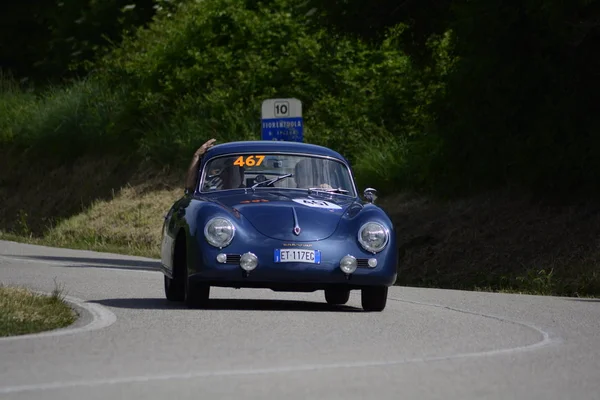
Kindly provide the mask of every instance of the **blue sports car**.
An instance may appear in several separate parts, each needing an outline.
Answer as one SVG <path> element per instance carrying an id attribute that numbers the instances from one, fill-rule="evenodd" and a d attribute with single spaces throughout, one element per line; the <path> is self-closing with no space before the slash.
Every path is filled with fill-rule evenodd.
<path id="1" fill-rule="evenodd" d="M 305 143 L 261 140 L 221 144 L 210 148 L 202 158 L 195 190 L 176 201 L 165 217 L 162 234 L 161 260 L 166 298 L 172 301 L 184 301 L 189 308 L 200 308 L 208 305 L 211 286 L 239 288 L 268 288 L 275 291 L 304 292 L 324 290 L 326 303 L 339 305 L 348 302 L 350 290 L 361 290 L 361 305 L 365 311 L 382 311 L 386 306 L 388 287 L 395 283 L 397 276 L 397 252 L 394 226 L 385 212 L 373 203 L 377 192 L 369 188 L 364 191 L 364 201 L 359 197 L 348 161 L 338 153 L 325 147 Z"/>

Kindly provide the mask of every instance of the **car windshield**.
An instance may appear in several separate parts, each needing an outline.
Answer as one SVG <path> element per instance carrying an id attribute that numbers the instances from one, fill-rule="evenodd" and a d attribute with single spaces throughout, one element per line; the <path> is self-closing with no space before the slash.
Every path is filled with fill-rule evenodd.
<path id="1" fill-rule="evenodd" d="M 203 171 L 203 175 L 201 179 L 201 192 L 208 192 L 240 188 L 249 188 L 253 186 L 257 188 L 271 187 L 295 189 L 300 188 L 307 189 L 311 188 L 331 191 L 340 189 L 336 192 L 356 196 L 349 169 L 341 162 L 331 159 L 312 156 L 289 154 L 245 154 L 240 153 L 217 157 L 208 161 Z"/>

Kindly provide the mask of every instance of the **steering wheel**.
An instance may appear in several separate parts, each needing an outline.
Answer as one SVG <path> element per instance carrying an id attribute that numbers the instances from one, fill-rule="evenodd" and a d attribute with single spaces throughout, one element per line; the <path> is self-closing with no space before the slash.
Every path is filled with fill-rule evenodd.
<path id="1" fill-rule="evenodd" d="M 258 183 L 263 182 L 268 180 L 266 176 L 264 174 L 260 174 L 259 176 L 258 174 L 254 181 L 256 183 Z M 272 184 L 267 185 L 267 187 L 273 187 L 275 186 L 271 183 Z"/>
<path id="2" fill-rule="evenodd" d="M 258 175 L 255 179 L 255 183 L 263 182 L 267 180 L 266 176 L 262 174 Z"/>

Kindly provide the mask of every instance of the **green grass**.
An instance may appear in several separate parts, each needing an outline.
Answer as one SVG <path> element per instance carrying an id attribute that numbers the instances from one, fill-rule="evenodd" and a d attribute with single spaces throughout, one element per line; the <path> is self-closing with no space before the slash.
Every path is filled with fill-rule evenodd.
<path id="1" fill-rule="evenodd" d="M 28 92 L 0 75 L 0 145 L 12 148 L 24 153 L 22 158 L 35 157 L 46 159 L 57 159 L 69 162 L 83 155 L 102 154 L 108 151 L 114 154 L 120 150 L 125 152 L 134 148 L 130 138 L 130 128 L 123 114 L 127 109 L 122 91 L 118 89 L 111 89 L 94 80 L 83 80 L 67 86 L 51 86 L 38 93 Z"/>
<path id="2" fill-rule="evenodd" d="M 77 317 L 74 311 L 64 301 L 62 294 L 62 290 L 58 288 L 53 291 L 51 295 L 40 295 L 22 287 L 6 286 L 0 283 L 0 337 L 36 333 L 65 327 L 73 323 Z"/>

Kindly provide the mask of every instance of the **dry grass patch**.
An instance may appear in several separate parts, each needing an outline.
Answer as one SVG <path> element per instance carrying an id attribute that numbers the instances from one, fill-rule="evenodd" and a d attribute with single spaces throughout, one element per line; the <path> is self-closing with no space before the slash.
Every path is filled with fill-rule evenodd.
<path id="1" fill-rule="evenodd" d="M 183 194 L 184 171 L 170 169 L 166 167 L 162 170 L 157 167 L 115 156 L 105 156 L 99 157 L 83 156 L 70 165 L 56 165 L 55 162 L 35 159 L 24 161 L 27 157 L 21 154 L 13 154 L 0 151 L 0 228 L 6 232 L 33 238 L 40 238 L 68 219 L 86 212 L 100 204 L 113 201 L 124 196 L 134 200 L 149 192 L 175 190 L 179 188 Z"/>
<path id="2" fill-rule="evenodd" d="M 100 251 L 112 250 L 129 254 L 158 258 L 160 253 L 161 230 L 165 215 L 172 204 L 183 192 L 181 188 L 146 191 L 144 185 L 134 187 L 130 186 L 122 189 L 112 200 L 100 200 L 93 203 L 87 210 L 60 223 L 46 235 L 45 242 L 64 247 L 84 248 Z"/>
<path id="3" fill-rule="evenodd" d="M 19 159 L 9 154 L 0 161 L 0 184 L 0 239 L 44 245 L 155 257 L 159 256 L 161 228 L 164 216 L 174 201 L 183 194 L 184 172 L 167 168 L 162 170 L 142 164 L 135 164 L 117 157 L 105 157 L 101 158 L 83 157 L 70 166 L 44 165 L 43 161 L 19 167 L 14 163 Z"/>
<path id="4" fill-rule="evenodd" d="M 65 327 L 73 323 L 77 317 L 75 313 L 63 300 L 60 290 L 56 290 L 49 296 L 37 294 L 32 292 L 26 288 L 5 286 L 0 283 L 0 336 L 8 336 L 28 334 L 51 330 Z"/>

